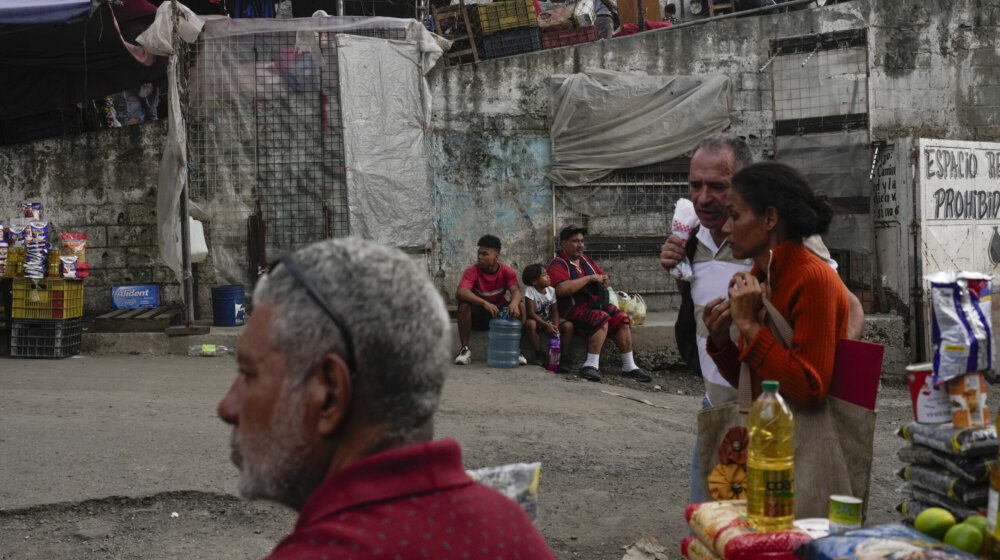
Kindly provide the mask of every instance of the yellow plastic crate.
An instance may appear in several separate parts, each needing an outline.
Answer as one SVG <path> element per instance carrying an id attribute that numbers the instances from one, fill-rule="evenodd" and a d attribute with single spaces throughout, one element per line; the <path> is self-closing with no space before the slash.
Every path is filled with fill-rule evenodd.
<path id="1" fill-rule="evenodd" d="M 537 27 L 537 18 L 534 7 L 534 0 L 507 0 L 503 1 L 477 5 L 471 12 L 472 24 L 475 30 L 480 36 L 489 35 L 500 31 L 524 27 Z"/>
<path id="2" fill-rule="evenodd" d="M 13 285 L 12 296 L 11 317 L 15 319 L 68 319 L 81 317 L 83 313 L 83 279 L 38 279 L 16 278 Z"/>

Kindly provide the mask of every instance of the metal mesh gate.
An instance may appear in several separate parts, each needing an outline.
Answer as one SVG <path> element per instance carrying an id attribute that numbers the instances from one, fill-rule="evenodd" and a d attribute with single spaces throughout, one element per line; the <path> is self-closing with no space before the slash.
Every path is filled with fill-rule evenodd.
<path id="1" fill-rule="evenodd" d="M 187 87 L 182 88 L 188 139 L 189 182 L 193 201 L 203 203 L 210 217 L 209 231 L 218 281 L 251 285 L 267 260 L 320 239 L 350 234 L 340 103 L 339 71 L 334 32 L 296 31 L 257 32 L 199 40 L 183 58 Z M 405 40 L 405 29 L 360 28 L 340 33 Z M 302 50 L 302 33 L 308 33 L 309 44 L 317 46 L 319 51 Z"/>
<path id="2" fill-rule="evenodd" d="M 658 259 L 661 245 L 671 232 L 670 224 L 676 200 L 688 196 L 688 178 L 689 158 L 678 158 L 661 164 L 615 171 L 603 179 L 581 187 L 556 186 L 555 222 L 557 231 L 566 224 L 576 223 L 587 227 L 586 252 L 608 273 L 616 290 L 641 293 L 652 308 L 666 308 L 676 290 L 675 282 L 660 267 Z"/>

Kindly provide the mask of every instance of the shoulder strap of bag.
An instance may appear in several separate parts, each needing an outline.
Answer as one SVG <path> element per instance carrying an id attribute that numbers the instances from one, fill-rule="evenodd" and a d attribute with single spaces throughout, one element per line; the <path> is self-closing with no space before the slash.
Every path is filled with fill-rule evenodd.
<path id="1" fill-rule="evenodd" d="M 780 343 L 786 348 L 790 345 L 793 334 L 793 329 L 768 298 L 763 296 L 762 300 L 775 335 Z M 738 404 L 740 413 L 748 413 L 752 404 L 751 372 L 748 364 L 741 362 L 738 392 Z"/>

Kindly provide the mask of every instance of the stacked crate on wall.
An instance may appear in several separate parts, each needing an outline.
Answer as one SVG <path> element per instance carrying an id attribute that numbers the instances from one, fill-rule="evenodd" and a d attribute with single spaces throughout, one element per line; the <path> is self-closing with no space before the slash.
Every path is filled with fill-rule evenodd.
<path id="1" fill-rule="evenodd" d="M 65 358 L 79 354 L 82 340 L 83 279 L 45 279 L 13 278 L 11 313 L 10 357 L 31 358 Z"/>
<path id="2" fill-rule="evenodd" d="M 469 7 L 473 27 L 480 43 L 480 54 L 482 59 L 490 59 L 538 51 L 542 49 L 534 4 L 534 0 L 506 0 Z"/>
<path id="3" fill-rule="evenodd" d="M 597 39 L 596 29 L 593 25 L 584 27 L 553 31 L 546 31 L 541 33 L 541 38 L 543 49 L 550 49 L 598 40 Z"/>

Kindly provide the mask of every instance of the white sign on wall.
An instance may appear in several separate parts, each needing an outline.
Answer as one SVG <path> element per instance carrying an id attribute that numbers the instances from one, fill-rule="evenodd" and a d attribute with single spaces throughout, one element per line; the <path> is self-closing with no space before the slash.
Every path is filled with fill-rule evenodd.
<path id="1" fill-rule="evenodd" d="M 916 182 L 919 199 L 920 251 L 923 275 L 949 269 L 996 273 L 1000 264 L 1000 143 L 988 143 L 921 139 L 919 143 L 918 164 Z"/>

